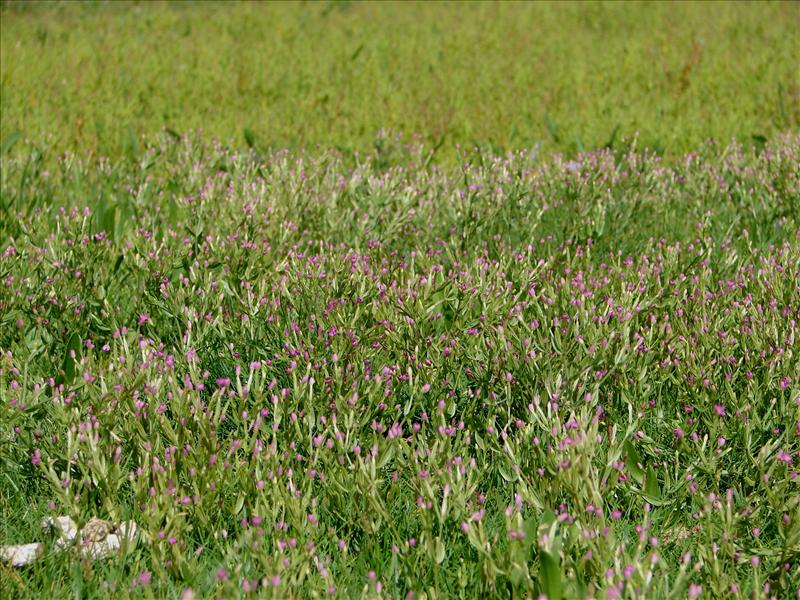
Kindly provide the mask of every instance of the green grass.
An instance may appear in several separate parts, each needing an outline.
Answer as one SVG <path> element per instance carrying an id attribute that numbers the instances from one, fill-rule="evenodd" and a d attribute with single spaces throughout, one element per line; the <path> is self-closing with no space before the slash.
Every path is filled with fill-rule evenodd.
<path id="1" fill-rule="evenodd" d="M 800 588 L 800 39 L 800 3 L 171 3 L 24 3 L 0 2 L 0 545 L 43 541 L 42 560 L 19 570 L 0 563 L 0 598 L 188 598 L 256 596 L 268 598 L 519 598 L 580 599 L 791 598 Z M 67 514 L 83 525 L 89 517 L 137 521 L 142 535 L 126 553 L 93 563 L 59 551 L 39 525 L 43 516 Z"/>
<path id="2" fill-rule="evenodd" d="M 0 544 L 44 540 L 43 560 L 24 569 L 0 571 L 0 597 L 177 598 L 190 586 L 199 597 L 255 597 L 244 588 L 258 582 L 260 597 L 405 598 L 411 590 L 419 598 L 687 598 L 791 598 L 800 583 L 800 363 L 797 359 L 800 311 L 800 135 L 782 136 L 754 153 L 735 146 L 702 146 L 668 166 L 651 153 L 602 151 L 565 159 L 471 152 L 449 168 L 430 164 L 430 149 L 387 140 L 356 164 L 330 149 L 315 155 L 240 153 L 165 134 L 139 158 L 97 162 L 67 154 L 51 168 L 36 145 L 21 143 L 15 156 L 0 157 Z M 47 514 L 136 520 L 144 534 L 127 554 L 92 563 L 58 553 L 37 524 Z"/>
<path id="3" fill-rule="evenodd" d="M 454 159 L 457 146 L 487 145 L 503 150 L 541 144 L 544 149 L 568 152 L 600 147 L 639 132 L 641 144 L 671 155 L 693 149 L 707 138 L 750 143 L 800 125 L 799 38 L 800 4 L 793 2 L 755 3 L 464 4 L 352 3 L 265 4 L 153 3 L 53 4 L 4 2 L 0 11 L 0 102 L 2 139 L 17 131 L 34 140 L 49 139 L 55 152 L 65 149 L 111 156 L 134 155 L 141 150 L 141 135 L 154 136 L 165 126 L 180 133 L 202 128 L 202 135 L 244 147 L 247 137 L 261 148 L 335 147 L 368 152 L 380 129 L 421 135 L 430 147 L 440 146 L 436 158 Z"/>

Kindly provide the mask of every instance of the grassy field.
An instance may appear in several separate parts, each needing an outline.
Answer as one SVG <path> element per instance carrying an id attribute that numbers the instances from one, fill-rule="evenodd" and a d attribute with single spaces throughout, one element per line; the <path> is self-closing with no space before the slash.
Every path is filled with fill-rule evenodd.
<path id="1" fill-rule="evenodd" d="M 652 153 L 590 153 L 571 160 L 470 153 L 452 170 L 432 166 L 426 149 L 384 142 L 394 167 L 377 151 L 350 169 L 336 151 L 307 156 L 242 154 L 166 136 L 135 164 L 62 159 L 55 171 L 44 171 L 38 151 L 3 161 L 3 232 L 0 357 L 0 540 L 15 544 L 41 538 L 38 522 L 46 514 L 137 520 L 143 535 L 126 556 L 98 563 L 73 561 L 47 543 L 43 562 L 1 578 L 17 595 L 178 597 L 187 586 L 202 596 L 236 597 L 256 590 L 265 597 L 502 597 L 789 598 L 800 582 L 800 479 L 800 362 L 796 356 L 800 303 L 800 136 L 787 136 L 765 146 L 759 156 L 734 147 L 705 146 L 668 168 Z"/>
<path id="2" fill-rule="evenodd" d="M 18 131 L 37 141 L 48 135 L 51 147 L 118 157 L 141 151 L 141 135 L 155 135 L 165 126 L 179 133 L 201 129 L 204 137 L 244 146 L 247 138 L 262 148 L 337 147 L 351 151 L 369 151 L 380 129 L 420 135 L 446 159 L 457 156 L 456 146 L 486 145 L 503 150 L 540 146 L 569 153 L 613 144 L 638 132 L 643 144 L 669 154 L 691 150 L 708 138 L 748 143 L 800 125 L 800 4 L 793 2 L 757 3 L 579 4 L 393 4 L 389 3 L 229 4 L 193 3 L 157 4 L 3 3 L 0 29 L 2 137 Z"/>
<path id="3" fill-rule="evenodd" d="M 40 559 L 22 568 L 0 561 L 0 598 L 293 598 L 786 599 L 800 597 L 800 91 L 798 77 L 799 4 L 341 4 L 0 3 L 0 547 L 40 541 Z M 85 532 L 91 518 L 138 524 L 138 534 L 121 552 L 92 561 L 41 528 L 42 518 L 67 515 Z"/>

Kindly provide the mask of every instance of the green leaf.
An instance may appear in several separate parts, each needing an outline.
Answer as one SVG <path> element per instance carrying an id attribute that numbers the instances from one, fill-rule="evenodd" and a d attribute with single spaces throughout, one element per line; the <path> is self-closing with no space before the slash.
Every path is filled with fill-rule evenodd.
<path id="1" fill-rule="evenodd" d="M 73 382 L 75 378 L 76 371 L 75 366 L 78 359 L 81 347 L 81 339 L 77 333 L 73 333 L 70 337 L 68 341 L 62 365 L 62 368 L 64 372 L 65 383 L 69 384 Z M 74 351 L 75 357 L 73 358 L 71 351 Z"/>
<path id="2" fill-rule="evenodd" d="M 507 469 L 503 466 L 499 466 L 498 470 L 500 474 L 506 482 L 514 482 L 517 478 L 517 474 L 512 470 Z"/>
<path id="3" fill-rule="evenodd" d="M 113 234 L 114 240 L 118 242 L 121 241 L 126 231 L 128 224 L 132 221 L 133 213 L 129 202 L 123 202 L 120 206 L 118 218 L 116 218 L 116 222 Z"/>
<path id="4" fill-rule="evenodd" d="M 522 566 L 518 564 L 514 564 L 511 571 L 509 578 L 514 587 L 518 587 L 523 580 L 526 576 L 526 572 Z"/>
<path id="5" fill-rule="evenodd" d="M 381 454 L 377 467 L 382 470 L 386 466 L 394 456 L 396 449 L 396 445 L 389 445 L 387 449 Z"/>
<path id="6" fill-rule="evenodd" d="M 612 148 L 616 139 L 617 136 L 620 129 L 620 125 L 617 125 L 613 130 L 609 139 L 606 143 L 605 146 L 607 148 Z"/>
<path id="7" fill-rule="evenodd" d="M 94 215 L 95 215 L 94 230 L 95 233 L 104 232 L 112 239 L 115 235 L 116 209 L 116 204 L 111 202 L 106 198 L 101 198 L 98 202 Z"/>
<path id="8" fill-rule="evenodd" d="M 757 155 L 760 155 L 764 148 L 768 140 L 766 136 L 762 134 L 755 134 L 751 136 L 751 138 L 754 144 L 754 147 Z"/>
<path id="9" fill-rule="evenodd" d="M 7 153 L 19 139 L 22 135 L 22 131 L 15 131 L 7 136 L 0 147 L 0 155 L 3 155 Z"/>
<path id="10" fill-rule="evenodd" d="M 587 587 L 585 583 L 581 578 L 579 574 L 576 583 L 575 582 L 576 596 L 578 598 L 587 598 Z"/>
<path id="11" fill-rule="evenodd" d="M 351 55 L 350 58 L 351 61 L 355 61 L 364 49 L 365 46 L 362 42 L 357 48 Z"/>
<path id="12" fill-rule="evenodd" d="M 652 466 L 647 468 L 647 476 L 645 482 L 645 494 L 658 500 L 661 496 L 657 475 Z"/>
<path id="13" fill-rule="evenodd" d="M 560 567 L 558 559 L 549 552 L 543 551 L 540 558 L 540 570 L 541 588 L 549 600 L 561 600 L 563 596 L 563 591 L 561 578 Z"/>
<path id="14" fill-rule="evenodd" d="M 445 548 L 440 536 L 436 536 L 434 543 L 435 560 L 436 564 L 441 564 L 444 560 L 446 555 Z"/>
<path id="15" fill-rule="evenodd" d="M 179 222 L 178 217 L 178 206 L 177 202 L 173 196 L 168 202 L 168 221 L 172 228 L 176 228 Z"/>
<path id="16" fill-rule="evenodd" d="M 549 113 L 545 113 L 544 118 L 545 124 L 550 134 L 556 143 L 560 143 L 560 138 L 557 131 L 557 127 L 555 123 L 550 116 Z"/>
<path id="17" fill-rule="evenodd" d="M 134 160 L 139 156 L 140 152 L 136 131 L 130 126 L 128 126 L 125 133 L 124 144 L 124 150 L 129 159 Z"/>
<path id="18" fill-rule="evenodd" d="M 555 514 L 553 512 L 549 507 L 543 514 L 540 521 L 540 525 L 547 526 L 545 527 L 550 527 L 556 520 Z"/>
<path id="19" fill-rule="evenodd" d="M 537 539 L 538 535 L 538 525 L 535 518 L 533 516 L 529 516 L 523 523 L 523 530 L 525 534 L 525 545 L 528 549 Z"/>
<path id="20" fill-rule="evenodd" d="M 256 144 L 256 138 L 254 132 L 247 128 L 243 128 L 243 134 L 248 147 L 254 148 Z"/>
<path id="21" fill-rule="evenodd" d="M 639 465 L 642 464 L 642 459 L 635 447 L 629 440 L 626 440 L 624 444 L 624 448 L 626 455 L 626 465 L 631 474 L 640 485 L 643 482 L 645 473 Z"/>

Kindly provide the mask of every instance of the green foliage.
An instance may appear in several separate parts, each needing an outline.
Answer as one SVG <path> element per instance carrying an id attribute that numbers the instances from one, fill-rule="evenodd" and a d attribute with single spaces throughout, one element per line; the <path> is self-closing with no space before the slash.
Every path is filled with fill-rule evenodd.
<path id="1" fill-rule="evenodd" d="M 48 135 L 55 149 L 134 159 L 141 146 L 140 135 L 152 137 L 165 128 L 178 134 L 202 129 L 202 140 L 221 139 L 236 145 L 314 149 L 317 144 L 366 153 L 382 128 L 421 136 L 430 147 L 438 147 L 434 161 L 455 159 L 458 144 L 506 150 L 536 146 L 568 153 L 619 143 L 619 138 L 640 132 L 640 145 L 673 155 L 693 149 L 708 138 L 760 145 L 776 133 L 800 126 L 800 81 L 798 74 L 800 6 L 795 2 L 755 3 L 463 3 L 207 3 L 33 3 L 5 2 L 0 12 L 0 134 L 4 147 L 17 131 L 36 141 Z"/>
<path id="2" fill-rule="evenodd" d="M 789 597 L 797 587 L 800 544 L 800 363 L 796 356 L 800 308 L 800 136 L 780 135 L 756 151 L 710 144 L 667 165 L 651 152 L 628 148 L 541 159 L 534 153 L 468 152 L 448 169 L 431 163 L 431 149 L 382 137 L 369 155 L 268 153 L 257 141 L 244 153 L 168 134 L 116 161 L 49 155 L 50 149 L 27 142 L 0 158 L 0 544 L 27 542 L 42 536 L 36 523 L 46 513 L 136 521 L 146 537 L 126 555 L 92 563 L 57 552 L 48 538 L 42 561 L 0 579 L 11 595 L 97 597 L 180 597 L 188 586 L 200 597 L 284 597 L 474 597 Z"/>

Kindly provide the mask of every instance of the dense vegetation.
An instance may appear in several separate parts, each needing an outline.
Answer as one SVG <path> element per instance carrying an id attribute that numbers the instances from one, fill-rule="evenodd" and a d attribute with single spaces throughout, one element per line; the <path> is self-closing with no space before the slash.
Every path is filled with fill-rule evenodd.
<path id="1" fill-rule="evenodd" d="M 122 593 L 144 581 L 157 596 L 184 586 L 230 596 L 266 585 L 265 595 L 307 597 L 315 593 L 466 596 L 525 594 L 667 597 L 785 595 L 798 582 L 800 386 L 796 341 L 800 308 L 800 137 L 784 137 L 755 154 L 709 146 L 666 168 L 654 154 L 601 152 L 542 160 L 530 154 L 468 154 L 457 169 L 431 167 L 425 148 L 383 143 L 383 149 L 348 169 L 335 151 L 311 157 L 233 152 L 166 136 L 136 163 L 88 163 L 67 155 L 51 173 L 40 169 L 36 149 L 4 162 L 2 194 L 8 244 L 2 251 L 2 379 L 3 538 L 19 542 L 35 536 L 43 512 L 135 519 L 148 536 L 124 559 L 79 568 L 56 556 L 25 572 L 32 589 L 84 585 L 82 593 Z"/>
<path id="2" fill-rule="evenodd" d="M 747 144 L 800 125 L 800 4 L 793 2 L 755 3 L 467 3 L 462 5 L 389 3 L 229 4 L 179 2 L 168 4 L 114 2 L 88 5 L 72 4 L 6 3 L 0 10 L 2 137 L 18 131 L 37 141 L 47 135 L 52 147 L 115 157 L 141 151 L 140 134 L 152 135 L 165 126 L 179 133 L 202 129 L 202 139 L 275 148 L 336 147 L 348 151 L 369 151 L 379 129 L 422 134 L 429 147 L 438 147 L 436 160 L 457 158 L 456 146 L 491 145 L 501 151 L 539 146 L 571 153 L 617 143 L 622 136 L 640 132 L 642 145 L 671 154 L 693 150 L 710 137 L 725 143 L 735 138 Z"/>
<path id="3" fill-rule="evenodd" d="M 377 598 L 790 598 L 800 593 L 800 101 L 797 3 L 745 4 L 341 4 L 0 4 L 0 546 L 42 541 L 41 558 L 24 568 L 0 563 L 0 598 L 372 597 Z M 66 515 L 82 528 L 93 518 L 138 524 L 136 543 L 104 560 L 82 559 L 41 528 L 42 517 Z"/>

